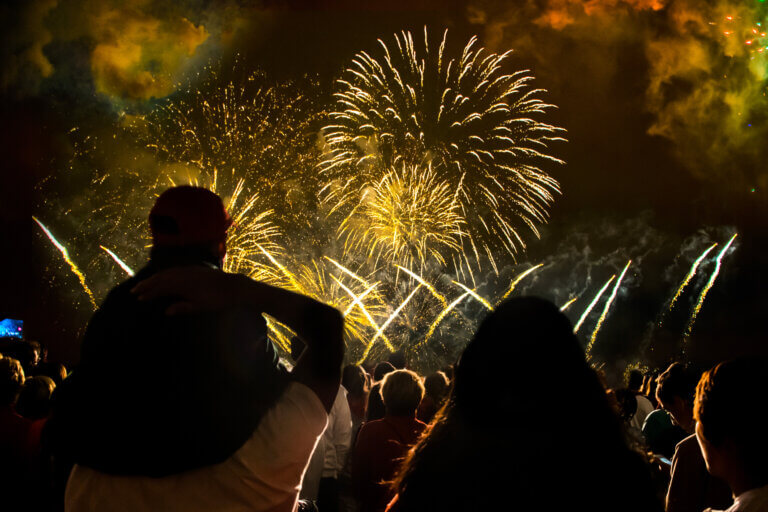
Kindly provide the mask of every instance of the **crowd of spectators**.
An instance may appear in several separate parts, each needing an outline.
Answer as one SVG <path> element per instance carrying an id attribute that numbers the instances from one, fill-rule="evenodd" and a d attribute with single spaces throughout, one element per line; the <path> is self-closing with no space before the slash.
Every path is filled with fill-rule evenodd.
<path id="1" fill-rule="evenodd" d="M 551 302 L 531 297 L 507 299 L 485 318 L 455 365 L 421 375 L 414 370 L 413 354 L 395 352 L 376 365 L 344 365 L 343 319 L 337 310 L 309 298 L 218 270 L 226 250 L 224 239 L 231 222 L 217 195 L 192 187 L 177 187 L 160 196 L 150 216 L 154 244 L 149 264 L 130 280 L 112 291 L 93 318 L 84 336 L 80 361 L 69 377 L 66 367 L 48 363 L 37 344 L 23 356 L 7 353 L 0 359 L 0 471 L 2 510 L 90 511 L 157 510 L 374 512 L 503 510 L 686 511 L 768 512 L 768 360 L 755 356 L 723 362 L 700 375 L 677 361 L 657 372 L 631 370 L 623 386 L 606 386 L 605 376 L 591 367 L 568 319 Z M 268 335 L 262 312 L 294 330 L 290 359 L 280 359 Z"/>

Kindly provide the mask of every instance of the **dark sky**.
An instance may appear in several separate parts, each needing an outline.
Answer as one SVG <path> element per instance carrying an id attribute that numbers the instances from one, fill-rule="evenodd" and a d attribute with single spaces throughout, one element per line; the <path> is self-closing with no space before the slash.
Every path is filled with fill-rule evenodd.
<path id="1" fill-rule="evenodd" d="M 377 38 L 391 39 L 394 32 L 449 29 L 449 38 L 460 46 L 473 35 L 490 51 L 515 50 L 507 62 L 508 71 L 531 69 L 544 100 L 559 107 L 548 114 L 547 122 L 566 128 L 568 142 L 553 145 L 552 152 L 567 163 L 549 170 L 561 183 L 562 194 L 551 210 L 551 221 L 518 261 L 551 263 L 550 277 L 537 279 L 525 290 L 558 300 L 566 295 L 550 293 L 584 271 L 590 276 L 584 296 L 592 295 L 611 274 L 619 272 L 629 257 L 637 261 L 602 333 L 605 356 L 629 361 L 638 354 L 659 365 L 679 349 L 680 331 L 696 293 L 690 293 L 680 318 L 665 319 L 670 330 L 648 331 L 695 257 L 711 243 L 723 245 L 734 231 L 740 234 L 705 305 L 688 351 L 703 364 L 747 350 L 766 350 L 765 312 L 767 177 L 766 83 L 768 55 L 754 50 L 768 43 L 757 24 L 766 22 L 766 7 L 758 2 L 650 0 L 555 0 L 440 2 L 414 1 L 380 2 L 381 7 L 361 7 L 362 2 L 144 2 L 38 0 L 3 4 L 2 144 L 4 159 L 1 199 L 4 276 L 0 311 L 27 319 L 30 336 L 40 338 L 61 356 L 72 357 L 77 337 L 87 317 L 86 302 L 73 301 L 62 280 L 65 270 L 30 218 L 46 214 L 45 179 L 65 172 L 72 153 L 70 128 L 99 130 L 123 112 L 143 109 L 155 99 L 174 92 L 177 83 L 211 61 L 222 62 L 221 68 L 261 69 L 278 81 L 313 75 L 327 90 L 358 50 L 375 50 Z M 586 304 L 568 313 L 574 322 Z M 139 61 L 124 64 L 131 54 Z"/>

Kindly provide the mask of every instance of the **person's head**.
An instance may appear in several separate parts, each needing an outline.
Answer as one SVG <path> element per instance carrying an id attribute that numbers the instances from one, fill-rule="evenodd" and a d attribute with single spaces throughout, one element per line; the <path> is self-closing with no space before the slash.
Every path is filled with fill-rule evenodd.
<path id="1" fill-rule="evenodd" d="M 350 397 L 359 398 L 364 397 L 368 392 L 368 381 L 365 372 L 361 366 L 357 365 L 348 365 L 343 368 L 342 375 L 342 384 L 347 391 Z"/>
<path id="2" fill-rule="evenodd" d="M 747 357 L 721 363 L 703 374 L 696 389 L 694 416 L 696 420 L 696 434 L 709 471 L 712 475 L 723 478 L 730 484 L 734 493 L 768 484 L 768 410 L 765 405 L 768 394 L 768 359 L 756 357 Z M 743 489 L 734 489 L 733 477 L 741 479 L 739 485 Z"/>
<path id="3" fill-rule="evenodd" d="M 0 406 L 5 406 L 12 405 L 15 401 L 19 391 L 24 383 L 25 377 L 23 369 L 20 362 L 16 359 L 8 357 L 3 357 L 0 361 Z"/>
<path id="4" fill-rule="evenodd" d="M 656 398 L 660 406 L 669 413 L 674 423 L 678 424 L 685 431 L 692 433 L 694 428 L 693 409 L 693 404 L 696 382 L 689 371 L 684 368 L 682 364 L 676 362 L 670 365 L 657 379 Z"/>
<path id="5" fill-rule="evenodd" d="M 68 376 L 67 368 L 64 364 L 51 362 L 44 362 L 39 365 L 39 374 L 47 376 L 51 378 L 58 387 Z"/>
<path id="6" fill-rule="evenodd" d="M 42 360 L 42 348 L 39 342 L 35 341 L 29 341 L 30 353 L 30 359 L 29 363 L 31 367 L 37 366 Z"/>
<path id="7" fill-rule="evenodd" d="M 642 386 L 643 382 L 643 376 L 642 372 L 636 369 L 634 369 L 629 372 L 627 380 L 627 389 L 634 392 L 639 392 Z"/>
<path id="8" fill-rule="evenodd" d="M 220 197 L 214 193 L 204 188 L 191 186 L 181 186 L 168 189 L 158 197 L 149 215 L 149 222 L 153 240 L 153 251 L 184 251 L 197 254 L 204 259 L 221 266 L 226 252 L 226 243 L 227 231 L 232 223 Z"/>
<path id="9" fill-rule="evenodd" d="M 535 417 L 541 426 L 547 429 L 559 424 L 569 415 L 562 407 L 577 407 L 569 402 L 556 407 L 558 397 L 566 390 L 574 396 L 579 396 L 586 400 L 605 400 L 604 392 L 595 374 L 587 364 L 582 348 L 567 317 L 552 303 L 539 298 L 525 297 L 506 300 L 486 317 L 465 350 L 456 366 L 452 401 L 469 418 L 477 418 L 479 422 L 492 410 L 517 410 L 521 417 Z M 515 364 L 514 369 L 510 371 L 510 364 Z"/>
<path id="10" fill-rule="evenodd" d="M 645 465 L 627 446 L 621 424 L 595 372 L 587 363 L 583 349 L 568 318 L 553 303 L 533 297 L 507 299 L 485 318 L 464 351 L 456 367 L 452 391 L 447 403 L 432 421 L 415 447 L 409 452 L 393 484 L 404 510 L 473 510 L 497 507 L 496 497 L 479 496 L 471 490 L 484 486 L 491 488 L 505 487 L 523 509 L 540 505 L 542 493 L 551 492 L 554 481 L 568 491 L 552 498 L 552 510 L 572 506 L 593 510 L 658 510 L 646 504 L 656 499 L 649 482 L 643 479 Z M 628 495 L 638 498 L 629 506 L 622 509 Z M 568 423 L 569 435 L 562 436 L 564 422 Z M 498 419 L 499 410 L 506 414 L 503 422 Z M 446 475 L 436 480 L 434 474 Z"/>
<path id="11" fill-rule="evenodd" d="M 44 376 L 36 376 L 25 380 L 18 397 L 15 407 L 17 413 L 29 419 L 40 419 L 45 418 L 50 414 L 51 401 L 51 397 L 56 386 L 54 382 L 50 377 Z"/>
<path id="12" fill-rule="evenodd" d="M 387 374 L 384 378 L 381 387 L 381 394 L 387 415 L 394 416 L 415 416 L 416 411 L 424 395 L 424 387 L 419 376 L 415 372 L 408 370 L 396 370 Z"/>
<path id="13" fill-rule="evenodd" d="M 379 382 L 389 373 L 395 370 L 395 367 L 391 363 L 387 362 L 379 362 L 375 367 L 373 371 L 373 377 L 375 382 Z"/>
<path id="14" fill-rule="evenodd" d="M 629 423 L 637 412 L 638 404 L 635 391 L 628 388 L 622 388 L 614 391 L 614 396 L 618 405 L 618 412 L 623 421 Z"/>
<path id="15" fill-rule="evenodd" d="M 406 360 L 404 352 L 400 351 L 396 351 L 391 353 L 388 358 L 388 362 L 396 369 L 406 369 Z"/>
<path id="16" fill-rule="evenodd" d="M 448 378 L 442 371 L 438 371 L 427 376 L 424 381 L 425 394 L 434 400 L 436 404 L 440 404 L 449 392 L 450 386 Z"/>

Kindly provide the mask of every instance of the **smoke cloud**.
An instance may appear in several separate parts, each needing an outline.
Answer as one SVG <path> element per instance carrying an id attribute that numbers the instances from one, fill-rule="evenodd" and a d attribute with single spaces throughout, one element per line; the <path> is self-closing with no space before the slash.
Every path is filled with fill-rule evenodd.
<path id="1" fill-rule="evenodd" d="M 646 133 L 673 141 L 673 151 L 681 162 L 699 178 L 743 188 L 766 187 L 768 180 L 759 163 L 766 157 L 763 142 L 768 135 L 766 85 L 768 77 L 768 39 L 765 34 L 768 10 L 762 2 L 674 0 L 533 0 L 510 7 L 501 8 L 483 0 L 475 0 L 468 7 L 468 22 L 482 25 L 485 42 L 495 50 L 514 48 L 519 55 L 532 56 L 541 68 L 556 67 L 550 74 L 566 88 L 581 78 L 572 76 L 574 63 L 565 62 L 561 54 L 564 48 L 575 47 L 582 53 L 591 55 L 589 59 L 596 67 L 579 71 L 588 74 L 596 95 L 602 87 L 623 74 L 640 72 L 642 94 L 628 100 L 642 102 L 642 108 L 652 115 L 646 127 Z M 633 47 L 646 61 L 639 63 L 620 59 L 620 51 Z"/>

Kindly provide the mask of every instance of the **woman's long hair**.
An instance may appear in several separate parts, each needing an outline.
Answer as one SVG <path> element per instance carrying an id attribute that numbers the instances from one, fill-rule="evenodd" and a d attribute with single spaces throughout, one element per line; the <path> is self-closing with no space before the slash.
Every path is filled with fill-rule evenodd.
<path id="1" fill-rule="evenodd" d="M 661 510 L 654 497 L 648 473 L 640 457 L 627 447 L 620 422 L 607 400 L 604 389 L 585 359 L 584 353 L 568 319 L 552 304 L 541 299 L 528 297 L 511 299 L 503 303 L 485 319 L 458 362 L 451 396 L 407 457 L 393 484 L 398 500 L 395 510 L 485 510 L 501 507 L 508 509 L 533 507 L 537 510 L 638 510 L 646 511 Z"/>

